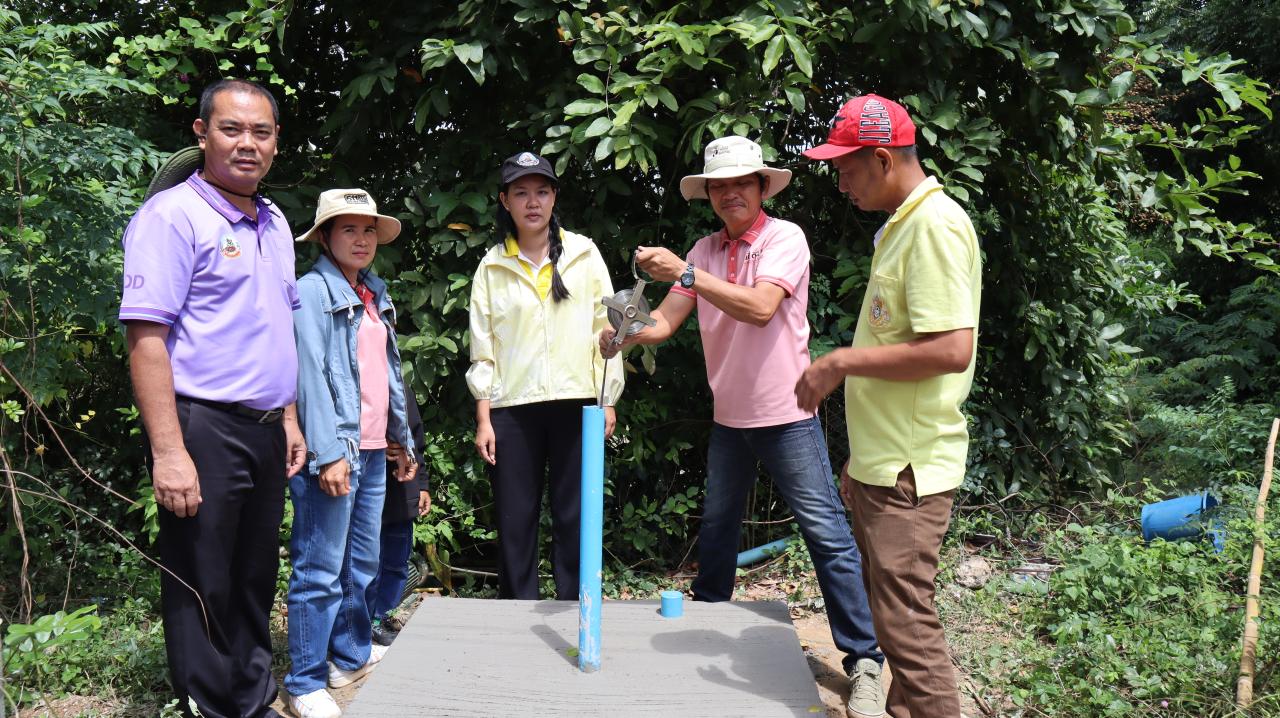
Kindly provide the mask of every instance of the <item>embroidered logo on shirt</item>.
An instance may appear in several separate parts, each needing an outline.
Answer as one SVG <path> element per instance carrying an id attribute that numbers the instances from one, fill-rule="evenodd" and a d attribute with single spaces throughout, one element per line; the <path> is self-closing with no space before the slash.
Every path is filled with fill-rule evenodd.
<path id="1" fill-rule="evenodd" d="M 891 318 L 889 310 L 885 302 L 877 292 L 873 297 L 870 304 L 868 321 L 873 327 L 880 328 L 886 327 L 890 324 Z"/>
<path id="2" fill-rule="evenodd" d="M 241 254 L 241 250 L 240 246 L 232 236 L 224 236 L 221 242 L 221 246 L 220 251 L 223 256 L 229 259 L 238 258 Z"/>

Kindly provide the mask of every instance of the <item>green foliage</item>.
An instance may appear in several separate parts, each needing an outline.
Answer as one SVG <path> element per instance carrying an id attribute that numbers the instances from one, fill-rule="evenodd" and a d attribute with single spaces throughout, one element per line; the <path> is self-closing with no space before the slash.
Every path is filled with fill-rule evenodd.
<path id="1" fill-rule="evenodd" d="M 19 681 L 14 683 L 13 693 L 9 692 L 8 681 L 4 682 L 7 698 L 15 703 L 37 698 L 51 679 L 64 687 L 74 677 L 74 671 L 58 670 L 56 656 L 64 655 L 67 651 L 58 651 L 72 644 L 89 639 L 102 625 L 96 613 L 97 605 L 88 605 L 69 614 L 63 611 L 41 617 L 31 624 L 10 624 L 4 638 L 5 654 L 4 673 Z M 24 683 L 31 688 L 23 688 Z"/>
<path id="2" fill-rule="evenodd" d="M 106 57 L 107 64 L 151 81 L 161 94 L 164 103 L 192 107 L 199 98 L 202 82 L 194 85 L 191 80 L 202 75 L 202 64 L 213 63 L 219 75 L 235 77 L 255 77 L 268 84 L 277 86 L 288 96 L 294 89 L 283 83 L 270 59 L 271 43 L 280 39 L 289 8 L 287 3 L 271 3 L 266 0 L 246 0 L 242 9 L 201 19 L 181 15 L 182 7 L 172 7 L 160 11 L 169 16 L 155 34 L 130 37 L 117 36 L 112 39 L 113 52 Z M 201 14 L 193 2 L 192 14 Z"/>
<path id="3" fill-rule="evenodd" d="M 1275 86 L 1280 81 L 1280 63 L 1274 50 L 1274 37 L 1272 30 L 1280 20 L 1280 3 L 1275 0 L 1206 0 L 1190 5 L 1179 0 L 1130 0 L 1132 11 L 1146 27 L 1159 28 L 1168 33 L 1167 43 L 1195 48 L 1202 55 L 1229 54 L 1233 59 L 1245 61 L 1249 75 Z M 1221 213 L 1246 219 L 1273 232 L 1280 223 L 1280 184 L 1273 180 L 1280 168 L 1280 125 L 1271 121 L 1239 145 L 1238 155 L 1249 158 L 1249 165 L 1265 179 L 1246 183 L 1249 193 L 1248 197 L 1226 197 L 1221 205 Z M 1187 116 L 1185 108 L 1212 90 L 1202 85 L 1191 97 L 1172 98 L 1164 104 L 1162 117 Z"/>
<path id="4" fill-rule="evenodd" d="M 1214 489 L 1246 481 L 1253 482 L 1259 474 L 1272 417 L 1280 415 L 1277 405 L 1238 403 L 1234 381 L 1225 377 L 1219 386 L 1205 400 L 1194 405 L 1172 405 L 1150 400 L 1139 408 L 1139 417 L 1134 426 L 1134 454 L 1128 469 L 1134 479 L 1151 478 L 1165 485 L 1184 490 Z"/>
<path id="5" fill-rule="evenodd" d="M 692 532 L 692 526 L 685 519 L 699 510 L 701 489 L 695 485 L 664 497 L 642 497 L 622 505 L 620 520 L 606 528 L 606 540 L 613 549 L 646 556 L 665 542 L 682 543 Z"/>
<path id="6" fill-rule="evenodd" d="M 1129 481 L 1153 480 L 1160 485 L 1191 491 L 1243 482 L 1256 484 L 1272 416 L 1280 416 L 1280 404 L 1275 401 L 1274 385 L 1280 378 L 1280 358 L 1277 348 L 1280 337 L 1280 284 L 1274 276 L 1265 275 L 1208 299 L 1197 315 L 1169 314 L 1152 319 L 1139 342 L 1153 348 L 1151 355 L 1134 363 L 1122 377 L 1129 427 L 1126 442 L 1131 446 L 1122 472 Z"/>
<path id="7" fill-rule="evenodd" d="M 64 628 L 62 644 L 37 647 L 34 652 L 10 652 L 5 674 L 15 701 L 33 701 L 41 690 L 51 699 L 67 694 L 128 697 L 137 715 L 154 715 L 168 695 L 167 672 L 162 625 L 154 618 L 158 608 L 149 599 L 126 597 L 114 609 L 99 618 L 96 606 L 90 605 L 68 614 L 60 613 L 40 618 L 35 625 L 47 624 Z M 15 639 L 16 626 L 10 626 L 5 646 Z"/>
<path id="8" fill-rule="evenodd" d="M 0 11 L 0 55 L 5 56 L 5 71 L 0 80 L 0 272 L 6 279 L 0 298 L 5 308 L 0 324 L 5 340 L 0 345 L 0 359 L 43 407 L 90 382 L 91 363 L 100 357 L 116 299 L 120 261 L 117 230 L 137 204 L 139 180 L 155 165 L 156 156 L 150 144 L 111 121 L 125 99 L 155 93 L 151 86 L 118 76 L 78 60 L 70 45 L 73 39 L 103 37 L 112 30 L 108 24 L 26 26 L 10 11 Z M 12 398 L 18 392 L 11 377 L 0 378 L 0 397 Z"/>
<path id="9" fill-rule="evenodd" d="M 1008 683 L 996 686 L 1022 710 L 1059 716 L 1235 715 L 1233 688 L 1239 662 L 1242 599 L 1253 535 L 1251 517 L 1230 520 L 1225 550 L 1216 554 L 1208 542 L 1154 542 L 1145 546 L 1137 538 L 1097 526 L 1071 525 L 1052 534 L 1046 547 L 1047 557 L 1062 564 L 1049 581 L 1047 592 L 1033 590 L 1036 583 L 1010 583 L 998 588 L 1018 597 L 1025 628 L 1037 631 L 1038 645 L 992 655 L 992 673 Z M 1264 575 L 1262 637 L 1259 649 L 1256 715 L 1269 715 L 1280 707 L 1273 685 L 1277 667 L 1273 646 L 1277 638 L 1270 626 L 1280 615 L 1280 573 L 1273 564 Z M 1251 502 L 1246 492 L 1233 492 L 1230 497 L 1238 517 Z M 1280 521 L 1271 520 L 1265 532 L 1272 542 L 1280 537 Z"/>
<path id="10" fill-rule="evenodd" d="M 1175 314 L 1156 317 L 1151 322 L 1144 342 L 1153 347 L 1152 354 L 1160 360 L 1158 372 L 1152 372 L 1143 385 L 1152 395 L 1173 403 L 1194 403 L 1202 401 L 1221 382 L 1229 379 L 1245 398 L 1265 399 L 1274 394 L 1275 381 L 1280 380 L 1280 283 L 1275 276 L 1261 276 L 1238 286 L 1219 288 L 1206 300 L 1202 311 L 1193 316 Z"/>
<path id="11" fill-rule="evenodd" d="M 122 459 L 106 449 L 129 430 L 111 408 L 127 403 L 127 386 L 119 382 L 121 346 L 114 319 L 120 283 L 119 231 L 139 201 L 145 176 L 156 164 L 155 148 L 128 129 L 143 99 L 155 95 L 152 85 L 110 72 L 81 58 L 80 48 L 108 38 L 111 24 L 26 24 L 10 10 L 0 10 L 0 182 L 0 338 L 0 403 L 0 453 L 6 490 L 6 520 L 0 526 L 0 561 L 19 579 L 14 596 L 29 621 L 30 601 L 42 592 L 25 584 L 29 573 L 17 571 L 32 556 L 74 555 L 79 546 L 82 522 L 94 515 L 107 522 L 122 508 L 99 494 L 92 512 L 84 509 L 87 485 L 67 478 L 69 466 L 52 431 L 55 426 L 76 448 L 75 459 L 92 466 L 104 486 L 119 472 Z M 40 579 L 60 571 L 59 562 L 36 562 L 31 575 Z"/>

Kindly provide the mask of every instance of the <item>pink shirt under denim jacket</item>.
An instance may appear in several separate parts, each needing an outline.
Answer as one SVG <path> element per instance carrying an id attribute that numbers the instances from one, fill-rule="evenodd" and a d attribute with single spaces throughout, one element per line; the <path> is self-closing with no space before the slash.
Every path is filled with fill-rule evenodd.
<path id="1" fill-rule="evenodd" d="M 307 470 L 315 476 L 321 467 L 345 456 L 353 471 L 360 470 L 361 416 L 362 406 L 357 346 L 360 324 L 367 319 L 365 306 L 345 276 L 327 257 L 322 255 L 310 271 L 297 281 L 302 306 L 295 315 L 295 330 L 299 365 L 298 382 L 298 416 L 309 452 Z M 386 331 L 384 356 L 387 367 L 389 402 L 386 436 L 400 444 L 413 456 L 418 456 L 408 425 L 400 356 L 395 333 L 395 311 L 382 280 L 369 272 L 362 281 L 372 293 Z"/>
<path id="2" fill-rule="evenodd" d="M 764 328 L 738 321 L 695 292 L 676 285 L 670 291 L 697 299 L 698 319 L 710 387 L 714 396 L 714 422 L 733 428 L 752 428 L 781 425 L 807 419 L 814 415 L 798 409 L 794 389 L 801 374 L 810 365 L 807 296 L 810 271 L 810 251 L 803 231 L 794 223 L 773 218 L 762 211 L 750 229 L 734 241 L 723 230 L 699 239 L 686 258 L 696 267 L 726 281 L 745 286 L 766 282 L 780 286 L 787 294 Z"/>
<path id="3" fill-rule="evenodd" d="M 124 275 L 119 321 L 147 321 L 166 325 L 170 328 L 166 341 L 177 395 L 220 402 L 235 402 L 260 410 L 282 408 L 295 400 L 297 385 L 297 359 L 293 344 L 293 310 L 299 306 L 294 270 L 293 237 L 280 211 L 260 197 L 256 197 L 257 219 L 251 219 L 193 172 L 185 182 L 155 195 L 133 216 L 124 235 Z"/>

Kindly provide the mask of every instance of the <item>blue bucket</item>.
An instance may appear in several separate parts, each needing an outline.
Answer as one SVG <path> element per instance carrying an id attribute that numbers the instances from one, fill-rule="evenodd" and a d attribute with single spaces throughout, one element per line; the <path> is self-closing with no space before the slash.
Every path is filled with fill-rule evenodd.
<path id="1" fill-rule="evenodd" d="M 1199 537 L 1205 533 L 1206 526 L 1198 520 L 1202 512 L 1217 506 L 1218 500 L 1206 491 L 1196 494 L 1185 496 L 1145 505 L 1141 512 L 1141 527 L 1144 540 L 1149 541 L 1156 538 L 1168 540 Z M 1221 541 L 1220 531 L 1213 531 L 1215 544 Z"/>

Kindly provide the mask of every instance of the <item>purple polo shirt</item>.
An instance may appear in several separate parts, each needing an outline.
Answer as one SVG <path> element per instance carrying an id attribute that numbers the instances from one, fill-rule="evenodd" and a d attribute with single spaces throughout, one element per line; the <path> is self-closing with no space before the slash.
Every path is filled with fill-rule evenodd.
<path id="1" fill-rule="evenodd" d="M 124 279 L 119 321 L 141 320 L 170 326 L 167 342 L 176 394 L 221 402 L 236 402 L 262 410 L 287 406 L 296 400 L 298 366 L 291 312 L 300 306 L 294 271 L 293 237 L 280 211 L 257 198 L 258 221 L 250 219 L 195 173 L 183 183 L 156 195 L 135 214 L 124 234 Z"/>

